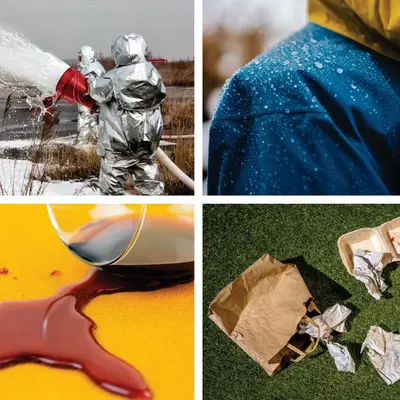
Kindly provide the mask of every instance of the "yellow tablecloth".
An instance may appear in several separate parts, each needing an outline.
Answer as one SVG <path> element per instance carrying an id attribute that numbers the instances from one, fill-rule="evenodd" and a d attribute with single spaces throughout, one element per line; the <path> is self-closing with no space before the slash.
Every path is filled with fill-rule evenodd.
<path id="1" fill-rule="evenodd" d="M 194 352 L 193 283 L 146 293 L 122 293 L 97 297 L 84 309 L 85 314 L 95 321 L 98 327 L 95 333 L 97 339 L 104 348 L 136 367 L 142 374 L 153 393 L 156 400 L 193 400 L 194 384 Z M 61 242 L 51 224 L 44 205 L 0 205 L 0 268 L 9 268 L 9 274 L 0 276 L 0 301 L 11 300 L 24 300 L 40 298 L 54 294 L 60 286 L 81 280 L 86 276 L 90 268 L 75 258 Z M 0 369 L 0 399 L 11 400 L 27 399 L 48 400 L 70 400 L 91 399 L 100 400 L 123 399 L 97 387 L 81 372 L 73 370 L 66 370 L 35 364 L 24 364 Z M 53 270 L 59 270 L 63 273 L 59 276 L 49 276 Z"/>

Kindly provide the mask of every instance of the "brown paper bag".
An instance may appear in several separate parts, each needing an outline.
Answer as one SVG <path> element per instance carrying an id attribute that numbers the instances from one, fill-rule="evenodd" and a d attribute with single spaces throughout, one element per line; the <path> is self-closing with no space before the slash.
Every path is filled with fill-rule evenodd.
<path id="1" fill-rule="evenodd" d="M 209 318 L 265 370 L 271 377 L 290 361 L 294 361 L 295 353 L 301 354 L 300 360 L 318 345 L 307 335 L 300 335 L 296 333 L 298 325 L 303 318 L 308 319 L 307 313 L 314 311 L 320 315 L 320 312 L 314 303 L 311 295 L 296 265 L 281 263 L 269 255 L 265 255 L 221 291 L 211 303 L 209 309 Z"/>

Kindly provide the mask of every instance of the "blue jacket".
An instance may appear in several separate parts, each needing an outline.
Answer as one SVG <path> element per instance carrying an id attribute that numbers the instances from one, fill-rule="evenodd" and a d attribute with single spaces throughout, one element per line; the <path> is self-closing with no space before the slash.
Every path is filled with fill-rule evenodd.
<path id="1" fill-rule="evenodd" d="M 384 56 L 350 39 L 314 24 L 310 24 L 302 30 L 256 59 L 239 71 L 227 82 L 210 131 L 210 147 L 208 179 L 208 195 L 381 195 L 400 194 L 400 139 L 400 63 Z"/>

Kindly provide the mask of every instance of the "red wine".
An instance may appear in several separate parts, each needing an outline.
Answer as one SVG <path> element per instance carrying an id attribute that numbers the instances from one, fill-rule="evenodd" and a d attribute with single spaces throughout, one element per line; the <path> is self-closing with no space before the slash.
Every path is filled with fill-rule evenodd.
<path id="1" fill-rule="evenodd" d="M 96 324 L 83 313 L 82 309 L 91 300 L 100 295 L 130 291 L 150 291 L 192 281 L 192 276 L 159 279 L 136 277 L 128 280 L 100 269 L 93 269 L 85 280 L 61 288 L 51 297 L 30 301 L 10 301 L 0 303 L 0 368 L 27 362 L 36 362 L 56 367 L 77 369 L 82 371 L 97 385 L 110 392 L 133 399 L 152 399 L 152 393 L 140 373 L 132 366 L 103 349 L 92 334 Z"/>
<path id="2" fill-rule="evenodd" d="M 87 262 L 99 265 L 113 273 L 136 274 L 134 271 L 139 268 L 148 268 L 150 273 L 169 274 L 193 274 L 193 219 L 182 218 L 180 219 L 148 214 L 143 226 L 139 231 L 137 240 L 132 244 L 138 224 L 138 219 L 133 216 L 119 216 L 96 221 L 83 226 L 72 234 L 69 238 L 68 246 L 71 251 Z"/>
<path id="3" fill-rule="evenodd" d="M 90 263 L 99 264 L 103 265 L 114 261 L 123 254 L 128 247 L 135 233 L 138 222 L 136 217 L 130 216 L 129 217 L 123 216 L 95 221 L 84 226 L 74 233 L 73 237 L 67 247 L 82 258 Z"/>

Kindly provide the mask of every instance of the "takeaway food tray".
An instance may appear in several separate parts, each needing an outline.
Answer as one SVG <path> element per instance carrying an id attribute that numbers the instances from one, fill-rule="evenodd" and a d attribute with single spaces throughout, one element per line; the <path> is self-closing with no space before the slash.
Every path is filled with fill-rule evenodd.
<path id="1" fill-rule="evenodd" d="M 363 250 L 386 253 L 390 254 L 393 261 L 400 261 L 400 218 L 396 218 L 377 227 L 373 228 L 363 228 L 345 234 L 340 237 L 338 241 L 339 252 L 343 263 L 350 274 L 352 274 L 354 269 L 353 256 L 358 250 Z"/>

